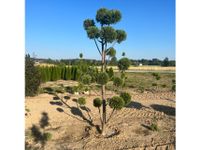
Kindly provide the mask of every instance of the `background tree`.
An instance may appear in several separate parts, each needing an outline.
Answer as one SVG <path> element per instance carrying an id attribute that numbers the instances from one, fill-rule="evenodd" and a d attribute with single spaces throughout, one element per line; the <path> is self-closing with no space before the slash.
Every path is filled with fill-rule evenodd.
<path id="1" fill-rule="evenodd" d="M 166 57 L 163 61 L 162 66 L 166 67 L 169 66 L 169 59 Z"/>
<path id="2" fill-rule="evenodd" d="M 34 61 L 31 59 L 29 54 L 25 56 L 25 96 L 33 96 L 37 94 L 39 87 L 39 86 L 41 82 L 41 76 L 39 72 L 38 67 L 37 69 L 34 65 Z"/>
<path id="3" fill-rule="evenodd" d="M 80 59 L 84 58 L 83 57 L 83 54 L 81 52 L 79 55 Z"/>
<path id="4" fill-rule="evenodd" d="M 101 68 L 101 72 L 104 73 L 106 68 L 106 55 L 110 52 L 111 46 L 112 48 L 115 44 L 116 43 L 120 43 L 126 39 L 126 32 L 123 30 L 116 30 L 110 25 L 115 24 L 121 20 L 121 15 L 120 11 L 116 10 L 109 10 L 105 8 L 102 8 L 98 10 L 96 14 L 96 22 L 101 24 L 99 29 L 95 24 L 95 21 L 92 19 L 86 19 L 83 24 L 85 30 L 86 30 L 88 38 L 89 38 L 95 41 L 94 42 L 98 51 L 101 56 L 101 62 L 102 60 Z M 102 131 L 103 131 L 105 123 L 106 123 L 106 101 L 105 88 L 105 84 L 102 84 L 101 86 L 102 100 L 103 120 L 102 127 Z M 104 74 L 102 74 L 103 77 L 107 76 Z M 99 43 L 100 45 L 100 46 L 98 45 Z M 108 45 L 111 44 L 110 46 Z"/>
<path id="5" fill-rule="evenodd" d="M 111 58 L 109 65 L 116 66 L 117 64 L 117 58 L 115 56 Z"/>

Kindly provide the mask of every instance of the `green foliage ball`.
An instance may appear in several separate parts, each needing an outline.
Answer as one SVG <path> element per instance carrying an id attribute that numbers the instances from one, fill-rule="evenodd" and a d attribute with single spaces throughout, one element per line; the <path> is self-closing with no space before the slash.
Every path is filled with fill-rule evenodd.
<path id="1" fill-rule="evenodd" d="M 97 12 L 96 17 L 96 21 L 100 23 L 102 25 L 108 25 L 118 23 L 116 22 L 120 21 L 121 17 L 121 15 L 120 11 L 116 10 L 109 10 L 105 8 L 100 8 Z"/>
<path id="2" fill-rule="evenodd" d="M 126 107 L 131 101 L 131 95 L 130 94 L 126 92 L 122 92 L 120 95 L 120 96 L 124 101 Z"/>
<path id="3" fill-rule="evenodd" d="M 125 31 L 123 30 L 116 30 L 117 36 L 117 42 L 120 43 L 125 40 L 126 40 L 127 35 Z"/>
<path id="4" fill-rule="evenodd" d="M 105 26 L 104 28 L 103 26 L 100 32 L 100 37 L 104 39 L 105 39 L 106 42 L 111 43 L 117 38 L 117 34 L 115 30 L 115 29 L 110 26 Z"/>
<path id="5" fill-rule="evenodd" d="M 86 19 L 83 24 L 85 30 L 87 30 L 89 27 L 94 26 L 95 26 L 95 24 L 94 20 L 90 19 Z"/>
<path id="6" fill-rule="evenodd" d="M 114 86 L 119 87 L 123 85 L 123 80 L 121 78 L 117 77 L 116 76 L 113 80 L 113 82 Z"/>
<path id="7" fill-rule="evenodd" d="M 109 99 L 109 105 L 111 108 L 119 110 L 123 108 L 125 103 L 123 99 L 122 98 L 118 96 L 115 96 Z"/>
<path id="8" fill-rule="evenodd" d="M 102 100 L 99 98 L 95 98 L 93 101 L 93 106 L 96 107 L 101 107 L 102 103 Z"/>
<path id="9" fill-rule="evenodd" d="M 104 85 L 108 82 L 109 78 L 108 74 L 105 72 L 100 72 L 102 73 L 98 73 L 97 78 L 97 83 L 103 85 Z"/>
<path id="10" fill-rule="evenodd" d="M 84 97 L 80 97 L 79 99 L 78 97 L 77 103 L 80 105 L 85 105 L 86 103 L 86 99 Z"/>
<path id="11" fill-rule="evenodd" d="M 87 34 L 90 39 L 98 38 L 99 36 L 99 29 L 95 26 L 91 26 L 87 28 Z"/>
<path id="12" fill-rule="evenodd" d="M 90 75 L 86 74 L 87 75 L 83 75 L 81 78 L 81 82 L 84 84 L 89 85 L 91 83 L 92 77 Z"/>
<path id="13" fill-rule="evenodd" d="M 114 57 L 116 54 L 116 50 L 112 47 L 106 51 L 107 55 L 111 56 L 109 57 Z"/>
<path id="14" fill-rule="evenodd" d="M 124 71 L 128 69 L 131 63 L 129 59 L 125 57 L 123 58 L 121 58 L 118 62 L 118 67 L 120 71 Z"/>

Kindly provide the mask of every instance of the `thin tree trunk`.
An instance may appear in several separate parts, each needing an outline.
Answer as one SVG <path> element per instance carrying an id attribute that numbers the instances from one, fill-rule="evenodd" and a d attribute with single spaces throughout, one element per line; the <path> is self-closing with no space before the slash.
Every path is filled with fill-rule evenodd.
<path id="1" fill-rule="evenodd" d="M 105 89 L 105 85 L 102 85 L 102 91 L 101 89 L 102 95 L 102 101 L 103 101 L 102 105 L 102 109 L 103 113 L 102 111 L 103 115 L 101 116 L 103 117 L 102 121 L 103 119 L 102 128 L 102 132 L 103 134 L 104 127 L 106 123 L 106 102 Z M 105 73 L 105 53 L 103 41 L 102 42 L 102 69 L 101 67 L 103 73 L 104 71 Z"/>
<path id="2" fill-rule="evenodd" d="M 103 124 L 102 118 L 101 115 L 101 111 L 99 107 L 98 108 L 100 117 L 101 125 Z"/>

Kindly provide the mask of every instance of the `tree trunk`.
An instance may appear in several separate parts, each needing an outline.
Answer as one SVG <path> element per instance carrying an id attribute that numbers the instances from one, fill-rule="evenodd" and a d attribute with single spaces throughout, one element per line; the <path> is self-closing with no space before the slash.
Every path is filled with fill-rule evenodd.
<path id="1" fill-rule="evenodd" d="M 102 127 L 102 132 L 103 134 L 104 127 L 106 123 L 106 100 L 105 89 L 105 85 L 102 85 L 102 90 L 101 88 L 102 96 L 102 101 L 103 99 L 102 108 L 102 114 L 103 112 L 102 116 L 103 120 Z M 104 71 L 105 73 L 105 55 L 104 44 L 102 44 L 102 69 L 101 67 L 103 73 Z"/>

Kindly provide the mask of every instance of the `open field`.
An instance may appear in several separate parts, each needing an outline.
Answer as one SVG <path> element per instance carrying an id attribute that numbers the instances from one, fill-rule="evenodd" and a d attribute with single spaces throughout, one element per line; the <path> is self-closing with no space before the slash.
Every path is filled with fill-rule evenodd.
<path id="1" fill-rule="evenodd" d="M 34 143 L 30 134 L 30 128 L 34 125 L 38 125 L 43 112 L 46 112 L 48 116 L 50 125 L 45 129 L 52 134 L 52 139 L 45 145 L 45 150 L 80 150 L 84 149 L 89 150 L 111 150 L 116 149 L 120 150 L 125 149 L 133 149 L 137 150 L 158 149 L 162 150 L 166 149 L 173 150 L 175 149 L 175 110 L 176 106 L 175 97 L 175 93 L 171 91 L 172 80 L 176 78 L 174 74 L 160 74 L 160 80 L 155 80 L 151 73 L 127 73 L 127 78 L 125 90 L 130 92 L 132 97 L 131 103 L 127 106 L 116 112 L 111 120 L 106 126 L 106 131 L 104 135 L 99 134 L 98 129 L 100 123 L 98 109 L 93 106 L 93 99 L 101 94 L 99 90 L 96 91 L 92 90 L 90 95 L 86 94 L 77 95 L 66 92 L 62 94 L 61 93 L 56 96 L 49 93 L 42 93 L 34 97 L 26 97 L 25 103 L 26 107 L 25 123 L 26 133 L 26 143 L 33 148 L 40 149 L 40 145 Z M 48 82 L 41 85 L 42 88 L 48 87 L 73 86 L 77 85 L 77 82 L 73 81 L 68 81 L 61 80 L 53 82 Z M 87 99 L 86 107 L 77 106 L 76 98 L 83 96 Z M 151 123 L 156 120 L 158 126 L 158 130 L 154 131 L 150 128 Z M 117 94 L 111 90 L 107 90 L 106 95 L 107 99 Z M 93 124 L 89 121 L 89 117 L 86 108 L 87 107 L 91 112 L 91 116 L 93 119 Z M 111 109 L 108 106 L 107 110 L 109 115 L 111 113 Z M 156 87 L 152 86 L 153 81 L 157 83 Z M 114 135 L 116 129 L 118 134 Z M 161 86 L 166 83 L 166 87 Z M 113 87 L 108 85 L 108 89 Z M 141 92 L 141 84 L 143 88 Z"/>

